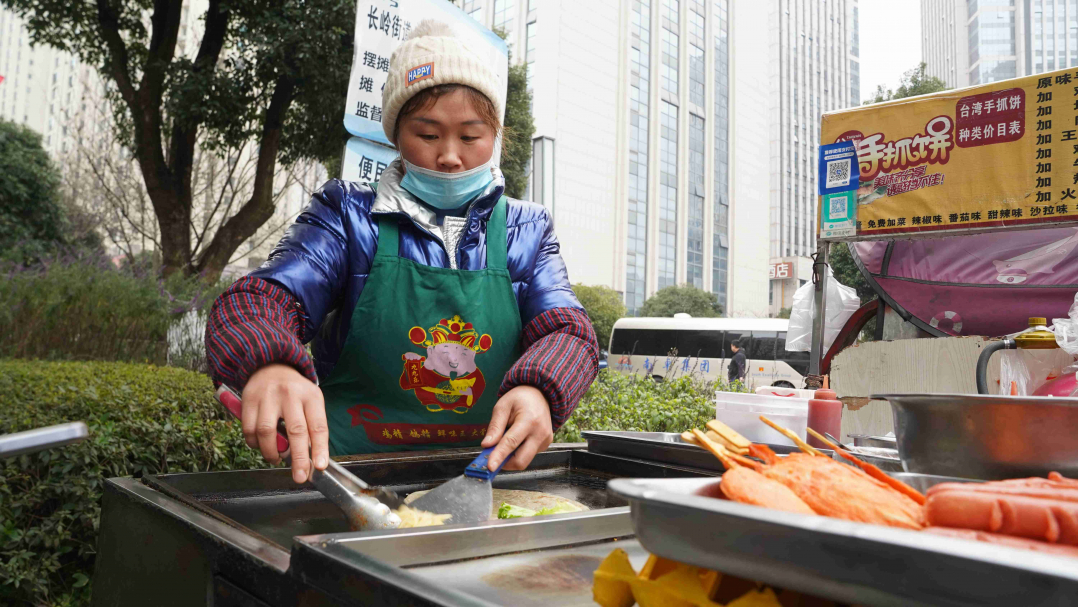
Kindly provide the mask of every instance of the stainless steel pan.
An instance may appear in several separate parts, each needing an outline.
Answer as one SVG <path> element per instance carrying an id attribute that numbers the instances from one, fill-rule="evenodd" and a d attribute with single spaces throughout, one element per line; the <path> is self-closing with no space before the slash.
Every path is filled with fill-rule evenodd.
<path id="1" fill-rule="evenodd" d="M 1066 398 L 954 394 L 888 394 L 871 397 L 890 401 L 892 408 L 899 455 L 907 472 L 990 480 L 1046 475 L 1049 471 L 1057 471 L 1066 476 L 1078 477 L 1078 399 Z"/>

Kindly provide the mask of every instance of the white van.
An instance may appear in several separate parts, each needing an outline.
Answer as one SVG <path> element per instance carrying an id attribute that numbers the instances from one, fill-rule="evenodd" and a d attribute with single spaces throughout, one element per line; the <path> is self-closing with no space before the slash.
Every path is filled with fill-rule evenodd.
<path id="1" fill-rule="evenodd" d="M 789 321 L 785 319 L 731 318 L 680 318 L 621 318 L 614 325 L 609 346 L 609 369 L 626 374 L 644 374 L 657 379 L 692 374 L 710 381 L 727 381 L 727 369 L 732 356 L 731 343 L 737 341 L 745 351 L 748 365 L 746 383 L 751 390 L 765 385 L 802 389 L 809 364 L 809 352 L 786 352 L 785 343 Z"/>

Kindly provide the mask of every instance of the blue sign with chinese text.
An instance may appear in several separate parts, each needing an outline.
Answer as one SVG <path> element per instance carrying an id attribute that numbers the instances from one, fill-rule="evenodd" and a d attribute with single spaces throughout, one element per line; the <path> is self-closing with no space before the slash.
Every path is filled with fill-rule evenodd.
<path id="1" fill-rule="evenodd" d="M 832 144 L 819 146 L 819 172 L 818 183 L 819 195 L 824 196 L 837 193 L 857 190 L 859 186 L 859 169 L 855 144 L 851 140 Z"/>

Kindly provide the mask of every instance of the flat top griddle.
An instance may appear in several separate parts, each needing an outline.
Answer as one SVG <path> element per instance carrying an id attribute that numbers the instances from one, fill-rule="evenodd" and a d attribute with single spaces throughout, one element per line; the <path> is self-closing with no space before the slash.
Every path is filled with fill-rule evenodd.
<path id="1" fill-rule="evenodd" d="M 293 484 L 288 469 L 265 470 L 151 476 L 144 479 L 146 484 L 234 527 L 287 550 L 295 537 L 350 532 L 342 513 L 316 490 Z M 580 450 L 556 450 L 538 454 L 529 470 L 521 472 L 504 472 L 495 479 L 495 488 L 539 491 L 578 501 L 593 510 L 624 507 L 628 501 L 607 491 L 607 482 L 618 477 L 642 477 L 649 478 L 714 476 L 711 472 L 622 457 L 595 454 Z M 403 458 L 391 457 L 342 462 L 348 470 L 373 485 L 386 485 L 402 495 L 434 487 L 460 474 L 475 455 L 457 451 L 449 454 Z"/>

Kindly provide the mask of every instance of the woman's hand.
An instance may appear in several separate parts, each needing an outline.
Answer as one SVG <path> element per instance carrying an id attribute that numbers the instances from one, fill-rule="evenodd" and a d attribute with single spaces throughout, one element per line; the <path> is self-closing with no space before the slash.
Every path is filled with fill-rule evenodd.
<path id="1" fill-rule="evenodd" d="M 504 464 L 507 470 L 523 470 L 529 465 L 536 454 L 546 449 L 552 443 L 553 435 L 549 406 L 542 392 L 532 386 L 517 386 L 501 397 L 494 407 L 492 417 L 485 437 L 481 444 L 483 449 L 498 444 L 488 457 L 488 466 L 493 469 L 516 449 L 516 454 Z"/>
<path id="2" fill-rule="evenodd" d="M 290 445 L 293 478 L 296 483 L 304 483 L 313 471 L 311 467 L 312 459 L 316 468 L 324 470 L 328 463 L 328 427 L 323 396 L 320 388 L 290 365 L 272 364 L 259 369 L 249 379 L 242 393 L 242 429 L 246 442 L 251 448 L 260 450 L 266 460 L 272 463 L 280 461 L 276 441 L 278 420 L 283 417 Z"/>

